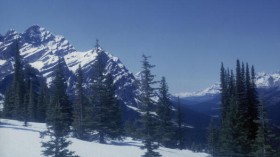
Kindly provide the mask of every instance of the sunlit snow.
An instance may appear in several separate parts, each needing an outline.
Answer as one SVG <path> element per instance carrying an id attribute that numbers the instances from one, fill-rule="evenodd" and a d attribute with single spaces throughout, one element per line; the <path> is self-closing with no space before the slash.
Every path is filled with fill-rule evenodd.
<path id="1" fill-rule="evenodd" d="M 41 152 L 42 151 L 41 144 L 40 131 L 44 131 L 46 128 L 44 123 L 29 123 L 29 127 L 24 127 L 22 122 L 12 120 L 0 119 L 0 150 L 1 148 L 0 155 L 2 157 L 16 157 L 20 156 L 29 157 L 42 157 Z M 127 138 L 122 141 L 112 141 L 107 144 L 100 144 L 96 142 L 91 142 L 83 141 L 73 138 L 69 138 L 73 142 L 69 149 L 75 151 L 78 156 L 83 157 L 139 157 L 144 154 L 144 150 L 141 150 L 140 147 L 142 145 L 141 141 L 132 140 L 131 138 Z M 168 149 L 161 147 L 158 150 L 163 157 L 207 157 L 207 154 L 203 153 L 195 153 L 191 151 L 187 150 Z"/>

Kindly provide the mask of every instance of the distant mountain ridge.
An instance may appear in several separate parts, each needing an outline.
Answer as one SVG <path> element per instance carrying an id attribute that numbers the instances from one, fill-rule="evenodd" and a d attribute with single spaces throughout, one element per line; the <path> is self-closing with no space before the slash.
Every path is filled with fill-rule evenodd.
<path id="1" fill-rule="evenodd" d="M 256 74 L 256 84 L 257 88 L 266 88 L 264 89 L 273 88 L 279 88 L 280 91 L 280 70 L 279 72 L 271 73 L 260 72 Z M 220 84 L 218 83 L 214 83 L 213 85 L 209 87 L 199 91 L 195 92 L 184 92 L 175 94 L 173 95 L 178 96 L 182 98 L 194 97 L 207 96 L 212 96 L 220 93 Z"/>
<path id="2" fill-rule="evenodd" d="M 269 118 L 273 121 L 274 124 L 280 127 L 280 118 L 279 114 L 280 106 L 280 72 L 268 73 L 261 72 L 256 74 L 256 82 L 257 90 L 259 94 L 259 98 L 265 103 Z M 216 83 L 211 86 L 203 90 L 197 92 L 189 93 L 188 92 L 175 94 L 175 96 L 181 97 L 182 103 L 189 107 L 190 109 L 204 114 L 210 116 L 218 117 L 220 112 L 220 87 L 219 83 Z"/>

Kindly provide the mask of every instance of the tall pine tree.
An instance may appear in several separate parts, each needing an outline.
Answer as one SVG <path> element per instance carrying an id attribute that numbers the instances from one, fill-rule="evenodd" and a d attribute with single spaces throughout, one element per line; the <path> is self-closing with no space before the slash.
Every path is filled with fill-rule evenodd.
<path id="1" fill-rule="evenodd" d="M 271 131 L 269 127 L 269 121 L 267 118 L 265 107 L 263 102 L 260 102 L 258 106 L 258 120 L 255 120 L 255 121 L 258 126 L 257 134 L 256 137 L 254 145 L 253 154 L 256 157 L 269 157 L 273 156 L 273 150 L 271 145 L 271 141 L 272 135 Z"/>
<path id="2" fill-rule="evenodd" d="M 78 138 L 79 139 L 85 139 L 86 137 L 86 131 L 87 127 L 86 122 L 86 118 L 84 117 L 87 117 L 90 109 L 89 108 L 87 99 L 84 92 L 83 83 L 83 72 L 81 67 L 79 64 L 79 67 L 76 73 L 77 77 L 76 92 L 75 96 L 74 111 L 74 118 L 73 122 L 74 136 Z"/>
<path id="3" fill-rule="evenodd" d="M 39 95 L 37 101 L 38 101 L 36 114 L 37 116 L 37 121 L 40 122 L 45 122 L 46 120 L 46 116 L 47 108 L 49 104 L 49 99 L 50 99 L 48 86 L 47 85 L 45 81 L 45 79 L 42 79 L 40 83 Z"/>
<path id="4" fill-rule="evenodd" d="M 105 143 L 105 137 L 108 124 L 109 126 L 109 121 L 107 118 L 107 114 L 108 112 L 107 107 L 104 101 L 105 100 L 106 88 L 104 83 L 105 79 L 104 70 L 105 66 L 103 60 L 102 62 L 102 57 L 100 51 L 94 66 L 95 72 L 93 79 L 92 92 L 93 92 L 92 101 L 94 109 L 93 110 L 94 113 L 93 118 L 93 127 L 98 133 L 99 144 L 100 143 Z"/>
<path id="5" fill-rule="evenodd" d="M 49 136 L 51 140 L 42 142 L 43 151 L 43 155 L 53 157 L 76 157 L 73 152 L 68 150 L 67 147 L 72 143 L 66 139 L 69 135 L 70 130 L 70 126 L 72 122 L 72 106 L 69 101 L 66 92 L 66 83 L 63 69 L 61 61 L 59 58 L 57 68 L 55 74 L 56 74 L 51 86 L 51 91 L 52 91 L 50 103 L 48 106 L 47 117 L 47 131 L 42 134 L 44 138 L 44 136 Z"/>
<path id="6" fill-rule="evenodd" d="M 214 157 L 216 156 L 218 151 L 217 152 L 218 146 L 218 131 L 214 123 L 214 119 L 212 117 L 208 128 L 208 153 L 212 155 Z"/>
<path id="7" fill-rule="evenodd" d="M 122 117 L 121 113 L 121 109 L 120 104 L 116 96 L 115 92 L 115 88 L 112 75 L 110 73 L 106 75 L 105 80 L 105 85 L 106 89 L 105 94 L 105 99 L 104 103 L 109 104 L 105 106 L 109 107 L 107 109 L 107 113 L 108 111 L 107 117 L 109 121 L 108 129 L 108 133 L 109 137 L 114 139 L 119 138 L 123 135 L 123 130 L 122 121 L 121 117 Z"/>
<path id="8" fill-rule="evenodd" d="M 158 154 L 160 153 L 153 151 L 158 148 L 158 144 L 155 144 L 156 137 L 155 136 L 155 124 L 156 126 L 155 119 L 150 112 L 152 112 L 152 108 L 155 104 L 155 103 L 153 99 L 156 95 L 155 94 L 155 90 L 153 86 L 156 82 L 157 81 L 154 81 L 154 77 L 156 76 L 151 73 L 151 69 L 155 66 L 149 63 L 148 58 L 150 58 L 144 55 L 143 56 L 142 67 L 143 69 L 141 73 L 141 86 L 140 84 L 141 92 L 140 98 L 142 105 L 142 113 L 143 111 L 142 118 L 142 130 L 143 140 L 144 146 L 140 147 L 147 150 L 143 156 L 144 157 L 158 157 L 162 155 Z"/>
<path id="9" fill-rule="evenodd" d="M 184 137 L 183 122 L 183 116 L 181 108 L 180 98 L 178 96 L 177 101 L 177 112 L 176 119 L 177 127 L 176 134 L 177 146 L 180 150 L 184 149 L 185 145 L 184 140 L 185 140 Z"/>
<path id="10" fill-rule="evenodd" d="M 159 139 L 159 141 L 163 146 L 170 147 L 174 147 L 175 143 L 174 141 L 175 131 L 172 121 L 172 113 L 170 97 L 168 90 L 168 86 L 165 77 L 162 77 L 161 82 L 160 80 L 159 97 L 159 101 L 158 101 L 156 113 L 157 113 L 159 122 L 158 121 L 157 131 L 157 135 Z"/>

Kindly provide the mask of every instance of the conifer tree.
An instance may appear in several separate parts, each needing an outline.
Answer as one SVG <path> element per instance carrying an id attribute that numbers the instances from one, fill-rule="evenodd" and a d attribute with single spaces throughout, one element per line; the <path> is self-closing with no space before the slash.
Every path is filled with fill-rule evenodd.
<path id="1" fill-rule="evenodd" d="M 182 114 L 181 107 L 180 99 L 178 96 L 177 101 L 177 113 L 176 117 L 177 129 L 176 133 L 177 137 L 177 146 L 180 150 L 184 149 L 185 145 L 184 142 L 184 138 L 183 123 L 182 124 L 183 120 L 183 116 Z"/>
<path id="2" fill-rule="evenodd" d="M 221 92 L 221 105 L 222 111 L 221 116 L 221 120 L 224 120 L 225 119 L 226 111 L 227 113 L 228 101 L 227 89 L 227 85 L 226 74 L 227 76 L 223 63 L 221 63 L 220 76 L 220 80 L 221 84 L 220 82 Z"/>
<path id="3" fill-rule="evenodd" d="M 28 106 L 29 101 L 28 94 L 25 94 L 24 97 L 24 112 L 23 113 L 24 117 L 23 121 L 24 119 L 24 125 L 25 127 L 28 126 L 29 117 Z"/>
<path id="4" fill-rule="evenodd" d="M 218 146 L 218 131 L 215 125 L 214 124 L 214 120 L 212 117 L 208 128 L 208 153 L 212 155 L 214 157 L 216 156 L 218 151 L 217 152 Z"/>
<path id="5" fill-rule="evenodd" d="M 103 143 L 107 142 L 105 140 L 106 131 L 109 124 L 109 120 L 107 118 L 107 112 L 108 114 L 107 105 L 104 101 L 105 100 L 106 88 L 104 82 L 105 78 L 104 71 L 105 65 L 103 64 L 101 55 L 100 53 L 97 57 L 97 58 L 96 62 L 94 66 L 95 72 L 93 79 L 92 92 L 93 92 L 92 101 L 94 107 L 93 111 L 94 113 L 92 126 L 98 133 L 99 143 Z"/>
<path id="6" fill-rule="evenodd" d="M 247 82 L 247 91 L 248 99 L 248 125 L 249 133 L 248 137 L 252 144 L 256 138 L 257 134 L 258 126 L 256 122 L 255 122 L 258 118 L 258 108 L 257 106 L 259 105 L 258 96 L 256 89 L 255 80 L 255 73 L 254 68 L 252 65 L 251 72 L 251 77 L 248 76 L 250 76 L 249 72 L 249 68 L 247 64 L 247 68 L 246 68 L 248 72 L 247 73 L 248 77 Z"/>
<path id="7" fill-rule="evenodd" d="M 18 120 L 24 120 L 25 115 L 24 111 L 27 111 L 25 110 L 24 101 L 24 94 L 25 92 L 24 85 L 23 66 L 20 54 L 18 42 L 16 44 L 15 54 L 14 61 L 15 59 L 14 68 L 14 76 L 12 84 L 13 96 L 14 97 L 13 104 L 10 104 L 14 106 L 13 117 L 14 118 Z"/>
<path id="8" fill-rule="evenodd" d="M 5 94 L 4 102 L 3 107 L 4 105 L 3 110 L 3 117 L 10 119 L 14 118 L 13 117 L 13 113 L 15 108 L 14 103 L 14 97 L 13 86 L 9 86 L 6 91 Z"/>
<path id="9" fill-rule="evenodd" d="M 121 111 L 120 104 L 115 95 L 115 89 L 112 76 L 110 73 L 106 75 L 105 80 L 105 98 L 104 103 L 108 105 L 106 105 L 108 114 L 107 115 L 107 119 L 109 120 L 108 125 L 108 133 L 109 137 L 113 139 L 120 138 L 121 135 L 123 135 L 123 131 L 121 115 Z"/>
<path id="10" fill-rule="evenodd" d="M 258 120 L 256 120 L 256 122 L 258 125 L 257 135 L 254 146 L 254 156 L 259 157 L 268 157 L 273 156 L 273 150 L 271 146 L 271 132 L 269 128 L 269 121 L 266 116 L 266 111 L 263 102 L 260 102 L 258 106 Z"/>
<path id="11" fill-rule="evenodd" d="M 144 146 L 140 147 L 147 150 L 143 156 L 144 157 L 158 157 L 162 155 L 158 154 L 160 153 L 153 151 L 158 148 L 158 146 L 155 142 L 155 118 L 151 115 L 152 108 L 155 104 L 154 100 L 153 102 L 153 97 L 155 97 L 155 90 L 153 86 L 156 82 L 157 81 L 154 81 L 154 77 L 156 76 L 151 73 L 151 69 L 155 66 L 149 63 L 148 58 L 150 58 L 144 55 L 143 54 L 142 68 L 143 68 L 142 72 L 141 85 L 140 84 L 141 92 L 140 99 L 143 107 L 142 108 L 142 113 L 143 111 L 142 118 L 142 133 Z"/>
<path id="12" fill-rule="evenodd" d="M 35 93 L 33 89 L 33 85 L 32 81 L 31 81 L 29 89 L 28 100 L 28 105 L 27 103 L 28 109 L 28 117 L 29 121 L 36 121 L 37 119 L 37 105 L 35 101 L 35 96 L 34 92 Z"/>
<path id="13" fill-rule="evenodd" d="M 47 109 L 49 102 L 49 98 L 50 100 L 49 94 L 48 87 L 44 79 L 42 79 L 40 83 L 40 88 L 38 98 L 38 102 L 36 114 L 37 116 L 37 121 L 40 122 L 45 122 L 46 120 L 46 115 Z"/>
<path id="14" fill-rule="evenodd" d="M 42 142 L 42 148 L 44 146 L 43 155 L 47 156 L 56 157 L 76 157 L 73 152 L 68 150 L 67 147 L 72 143 L 66 139 L 69 135 L 71 122 L 72 122 L 72 107 L 66 93 L 66 83 L 63 69 L 62 64 L 60 59 L 59 59 L 57 67 L 55 74 L 56 74 L 51 86 L 52 93 L 50 103 L 48 106 L 47 117 L 47 131 L 42 134 L 42 137 L 49 136 L 51 140 Z"/>
<path id="15" fill-rule="evenodd" d="M 254 68 L 252 68 L 250 76 L 249 66 L 246 63 L 246 69 L 244 64 L 237 60 L 236 67 L 236 73 L 235 78 L 232 71 L 229 75 L 229 69 L 226 75 L 225 70 L 221 70 L 221 104 L 222 102 L 221 128 L 219 132 L 219 144 L 220 142 L 219 155 L 222 156 L 228 155 L 233 156 L 249 156 L 253 149 L 252 145 L 256 139 L 257 131 L 257 124 L 254 122 L 258 119 L 257 115 L 257 111 L 258 99 L 255 82 L 255 77 Z M 224 69 L 222 64 L 222 69 Z M 225 78 L 223 77 L 228 76 Z"/>
<path id="16" fill-rule="evenodd" d="M 86 109 L 88 109 L 87 103 L 83 87 L 83 74 L 80 64 L 79 67 L 77 71 L 77 76 L 76 93 L 74 107 L 74 117 L 73 124 L 74 132 L 74 136 L 80 139 L 84 139 L 86 134 L 86 128 L 85 121 L 84 117 L 86 116 Z"/>
<path id="17" fill-rule="evenodd" d="M 162 78 L 160 82 L 159 95 L 159 99 L 156 112 L 159 120 L 157 128 L 157 135 L 161 144 L 167 147 L 171 147 L 175 145 L 174 141 L 175 131 L 172 121 L 172 114 L 170 97 L 168 91 L 168 86 L 165 77 L 162 77 Z"/>
<path id="18" fill-rule="evenodd" d="M 241 146 L 241 150 L 238 152 L 236 152 L 240 154 L 247 155 L 250 151 L 250 144 L 248 140 L 248 133 L 249 135 L 248 126 L 247 128 L 248 121 L 246 116 L 248 111 L 247 97 L 246 93 L 245 74 L 245 70 L 244 65 L 242 62 L 242 67 L 240 66 L 240 62 L 241 61 L 237 60 L 236 73 L 236 101 L 238 109 L 238 116 L 239 120 L 238 120 L 236 125 L 240 126 L 239 127 L 239 131 L 236 139 L 238 140 L 238 144 Z"/>

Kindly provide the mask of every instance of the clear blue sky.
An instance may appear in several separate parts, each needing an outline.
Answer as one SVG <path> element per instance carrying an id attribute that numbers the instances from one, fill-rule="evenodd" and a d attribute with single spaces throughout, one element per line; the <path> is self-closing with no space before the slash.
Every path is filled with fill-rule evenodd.
<path id="1" fill-rule="evenodd" d="M 234 68 L 236 58 L 255 65 L 257 71 L 273 72 L 280 70 L 280 0 L 275 0 L 161 0 L 0 0 L 0 33 L 5 34 L 8 29 L 12 28 L 21 33 L 34 24 L 38 24 L 56 34 L 64 35 L 76 49 L 82 51 L 91 49 L 95 44 L 95 39 L 98 38 L 102 47 L 121 59 L 128 69 L 134 73 L 141 70 L 141 54 L 152 55 L 151 63 L 157 65 L 152 72 L 160 77 L 166 76 L 171 93 L 200 90 L 220 80 L 219 79 L 220 64 L 222 60 L 227 67 Z"/>

